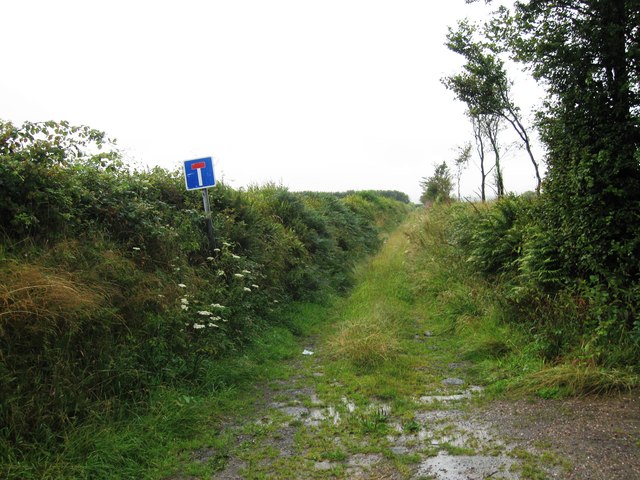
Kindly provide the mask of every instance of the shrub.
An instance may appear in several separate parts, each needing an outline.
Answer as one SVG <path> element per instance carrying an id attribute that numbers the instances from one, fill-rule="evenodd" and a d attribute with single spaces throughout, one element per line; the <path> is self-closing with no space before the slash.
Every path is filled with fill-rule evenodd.
<path id="1" fill-rule="evenodd" d="M 282 323 L 278 307 L 293 299 L 308 298 L 348 287 L 353 262 L 379 245 L 378 233 L 398 222 L 407 210 L 407 205 L 371 192 L 340 197 L 331 194 L 295 193 L 274 184 L 237 191 L 220 182 L 210 190 L 214 244 L 210 245 L 199 193 L 184 191 L 181 174 L 157 168 L 144 171 L 132 170 L 121 161 L 117 151 L 97 154 L 106 141 L 105 134 L 85 127 L 73 127 L 64 122 L 27 123 L 20 128 L 0 121 L 0 424 L 0 453 L 19 446 L 26 451 L 32 441 L 54 443 L 66 427 L 96 413 L 115 416 L 145 405 L 153 387 L 172 384 L 195 388 L 206 388 L 212 363 L 254 339 L 268 323 Z"/>

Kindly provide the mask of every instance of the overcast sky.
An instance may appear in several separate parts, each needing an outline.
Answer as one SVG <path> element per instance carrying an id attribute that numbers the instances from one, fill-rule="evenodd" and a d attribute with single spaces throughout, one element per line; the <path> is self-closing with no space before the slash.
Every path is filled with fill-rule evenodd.
<path id="1" fill-rule="evenodd" d="M 467 6 L 463 0 L 226 0 L 135 1 L 3 0 L 0 41 L 4 48 L 3 72 L 0 76 L 0 118 L 19 124 L 23 121 L 65 120 L 103 130 L 116 139 L 127 160 L 144 165 L 158 165 L 171 169 L 180 167 L 183 160 L 212 155 L 217 176 L 236 188 L 275 180 L 293 190 L 338 191 L 352 189 L 391 189 L 406 192 L 415 201 L 420 195 L 419 179 L 433 173 L 434 163 L 455 158 L 455 147 L 472 138 L 463 107 L 439 82 L 443 76 L 458 71 L 462 61 L 443 46 L 447 29 L 463 17 L 480 18 L 490 10 L 481 2 Z M 509 154 L 505 168 L 506 190 L 521 192 L 535 188 L 534 170 L 520 151 Z M 518 81 L 516 95 L 526 111 L 540 95 L 531 82 Z M 464 174 L 463 194 L 471 195 L 478 190 L 479 174 L 473 164 Z"/>

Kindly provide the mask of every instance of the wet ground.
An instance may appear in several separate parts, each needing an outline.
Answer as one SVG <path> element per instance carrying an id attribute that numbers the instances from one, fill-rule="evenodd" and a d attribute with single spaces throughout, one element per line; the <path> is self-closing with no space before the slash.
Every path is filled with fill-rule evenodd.
<path id="1" fill-rule="evenodd" d="M 292 367 L 298 373 L 287 380 L 281 380 L 266 386 L 256 387 L 257 416 L 227 426 L 234 439 L 232 448 L 228 451 L 225 466 L 211 478 L 220 480 L 272 478 L 417 479 L 468 480 L 536 478 L 566 478 L 561 461 L 553 457 L 544 458 L 537 445 L 501 431 L 498 417 L 492 417 L 486 408 L 480 415 L 473 406 L 475 399 L 483 393 L 480 387 L 466 384 L 461 378 L 451 377 L 442 380 L 437 390 L 415 397 L 411 418 L 396 415 L 391 406 L 375 399 L 367 404 L 358 404 L 347 396 L 339 395 L 343 386 L 324 375 L 321 351 L 295 362 Z M 331 401 L 326 401 L 318 392 L 325 391 L 328 384 L 331 388 Z"/>
<path id="2" fill-rule="evenodd" d="M 507 402 L 492 402 L 475 414 L 476 418 L 494 425 L 501 436 L 526 448 L 540 446 L 571 463 L 571 468 L 560 477 L 567 480 L 640 480 L 640 393 L 636 393 L 562 400 L 546 400 Z"/>
<path id="3" fill-rule="evenodd" d="M 411 418 L 404 413 L 399 417 L 391 406 L 374 398 L 367 404 L 356 402 L 341 393 L 345 386 L 324 374 L 322 352 L 293 361 L 292 368 L 297 373 L 290 378 L 255 387 L 255 408 L 253 417 L 229 420 L 222 432 L 232 439 L 224 452 L 213 448 L 203 448 L 192 452 L 192 460 L 199 462 L 215 462 L 222 466 L 209 478 L 221 480 L 252 479 L 310 479 L 314 478 L 349 479 L 419 479 L 452 480 L 510 479 L 629 480 L 640 479 L 640 400 L 638 394 L 563 400 L 477 402 L 483 394 L 481 387 L 466 384 L 462 378 L 448 377 L 441 381 L 438 390 L 414 397 Z M 177 475 L 164 480 L 194 480 L 201 477 Z M 328 401 L 318 391 L 327 392 L 327 385 L 331 394 Z"/>
<path id="4" fill-rule="evenodd" d="M 363 400 L 349 397 L 350 389 L 326 373 L 322 348 L 308 346 L 313 355 L 302 355 L 290 364 L 293 373 L 289 378 L 254 387 L 255 407 L 250 417 L 228 419 L 220 433 L 231 440 L 223 450 L 207 446 L 191 453 L 192 461 L 218 465 L 216 473 L 208 477 L 173 476 L 164 480 L 194 480 L 201 478 L 224 480 L 249 479 L 391 479 L 472 480 L 496 479 L 640 480 L 640 400 L 638 394 L 565 400 L 481 402 L 484 390 L 463 380 L 465 364 L 445 364 L 442 369 L 454 374 L 419 392 L 400 409 L 378 398 Z"/>

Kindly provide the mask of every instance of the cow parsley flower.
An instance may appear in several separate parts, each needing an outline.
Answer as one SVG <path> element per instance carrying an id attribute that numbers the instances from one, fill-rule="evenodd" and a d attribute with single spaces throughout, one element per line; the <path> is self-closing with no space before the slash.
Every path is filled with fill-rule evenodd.
<path id="1" fill-rule="evenodd" d="M 251 287 L 254 287 L 252 288 L 258 289 L 259 287 L 260 286 L 256 284 L 252 284 Z"/>
<path id="2" fill-rule="evenodd" d="M 209 328 L 210 327 L 214 327 L 219 328 L 219 326 L 213 323 L 208 323 Z"/>
<path id="3" fill-rule="evenodd" d="M 186 305 L 182 304 L 181 307 L 181 308 L 183 311 L 187 311 L 189 307 Z"/>
<path id="4" fill-rule="evenodd" d="M 213 303 L 209 305 L 211 306 L 211 307 L 223 309 L 226 308 L 226 307 L 218 303 Z"/>
<path id="5" fill-rule="evenodd" d="M 249 292 L 253 291 L 249 288 L 248 287 L 244 287 L 244 291 Z"/>
<path id="6" fill-rule="evenodd" d="M 181 283 L 177 285 L 179 286 L 178 287 L 182 288 L 186 288 L 186 285 L 182 283 Z"/>
<path id="7" fill-rule="evenodd" d="M 190 304 L 189 303 L 188 299 L 186 298 L 181 298 L 181 304 L 186 305 Z"/>
<path id="8" fill-rule="evenodd" d="M 240 259 L 241 257 L 237 255 L 233 254 L 232 255 L 231 254 L 232 258 L 236 259 Z"/>
<path id="9" fill-rule="evenodd" d="M 200 315 L 205 316 L 211 316 L 214 314 L 210 313 L 212 312 L 206 311 L 202 310 L 204 311 L 200 311 L 196 312 Z"/>
<path id="10" fill-rule="evenodd" d="M 251 274 L 251 272 L 247 270 L 242 270 L 242 273 L 247 274 Z"/>
<path id="11" fill-rule="evenodd" d="M 233 277 L 240 278 L 244 278 L 244 275 L 239 273 L 237 273 L 233 275 L 235 276 Z"/>
<path id="12" fill-rule="evenodd" d="M 193 328 L 196 329 L 200 329 L 205 328 L 205 325 L 203 324 L 194 323 Z"/>

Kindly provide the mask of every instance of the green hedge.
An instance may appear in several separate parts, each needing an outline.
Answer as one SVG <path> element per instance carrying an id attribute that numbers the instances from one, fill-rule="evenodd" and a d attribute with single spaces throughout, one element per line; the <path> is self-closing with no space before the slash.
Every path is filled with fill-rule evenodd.
<path id="1" fill-rule="evenodd" d="M 508 196 L 488 205 L 453 205 L 451 212 L 450 240 L 459 247 L 472 269 L 496 283 L 496 291 L 514 322 L 522 324 L 534 334 L 547 361 L 558 361 L 565 358 L 594 362 L 609 367 L 631 366 L 636 367 L 640 358 L 640 277 L 627 273 L 634 268 L 635 259 L 630 255 L 627 265 L 618 264 L 605 275 L 600 275 L 596 272 L 577 274 L 572 267 L 574 258 L 579 257 L 579 245 L 571 247 L 548 222 L 549 198 L 544 195 L 540 197 L 522 196 Z M 572 255 L 565 253 L 572 247 Z"/>
<path id="2" fill-rule="evenodd" d="M 19 128 L 0 121 L 0 453 L 0 459 L 34 442 L 56 439 L 68 427 L 97 412 L 117 415 L 134 402 L 143 405 L 154 386 L 180 383 L 203 389 L 219 388 L 218 380 L 206 375 L 216 360 L 241 348 L 268 324 L 281 322 L 280 308 L 293 300 L 314 298 L 349 287 L 353 263 L 379 246 L 378 232 L 400 222 L 409 205 L 371 193 L 353 193 L 343 198 L 331 194 L 293 193 L 275 184 L 238 191 L 220 183 L 210 190 L 215 245 L 209 245 L 199 192 L 185 192 L 181 173 L 159 169 L 137 171 L 122 163 L 117 152 L 101 153 L 107 141 L 103 133 L 63 123 L 25 124 Z"/>

